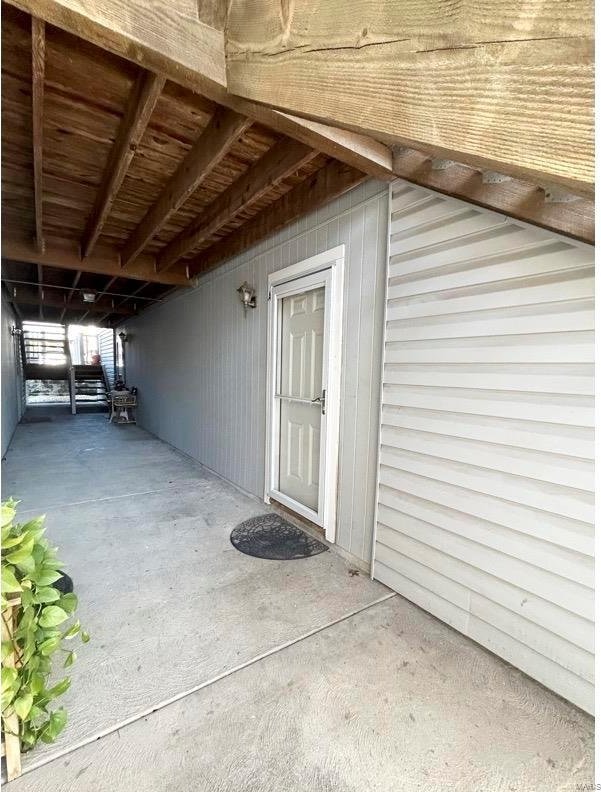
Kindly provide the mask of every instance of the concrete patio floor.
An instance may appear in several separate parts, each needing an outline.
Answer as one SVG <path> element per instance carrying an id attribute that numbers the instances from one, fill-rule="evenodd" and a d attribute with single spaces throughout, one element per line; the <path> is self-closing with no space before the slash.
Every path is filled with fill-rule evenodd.
<path id="1" fill-rule="evenodd" d="M 111 426 L 103 413 L 71 416 L 63 407 L 31 409 L 30 415 L 52 418 L 49 422 L 20 424 L 3 464 L 3 496 L 21 498 L 21 517 L 46 512 L 48 532 L 74 582 L 80 601 L 79 616 L 93 640 L 80 650 L 65 703 L 70 723 L 55 745 L 38 747 L 24 762 L 25 775 L 9 785 L 12 790 L 83 792 L 273 790 L 378 790 L 412 792 L 426 788 L 488 792 L 574 789 L 593 780 L 593 720 L 431 616 L 361 574 L 333 551 L 295 562 L 266 561 L 242 555 L 229 542 L 229 532 L 242 519 L 265 512 L 267 508 L 135 426 Z"/>

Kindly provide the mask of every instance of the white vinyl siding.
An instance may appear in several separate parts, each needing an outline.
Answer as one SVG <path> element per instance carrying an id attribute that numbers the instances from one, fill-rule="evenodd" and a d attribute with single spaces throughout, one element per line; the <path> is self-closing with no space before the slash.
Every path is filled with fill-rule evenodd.
<path id="1" fill-rule="evenodd" d="M 593 456 L 594 248 L 400 181 L 391 186 L 391 209 L 374 576 L 587 711 L 593 712 Z"/>
<path id="2" fill-rule="evenodd" d="M 104 367 L 111 386 L 113 386 L 115 379 L 114 341 L 114 329 L 101 329 L 98 336 L 99 353 L 101 357 L 101 362 Z"/>

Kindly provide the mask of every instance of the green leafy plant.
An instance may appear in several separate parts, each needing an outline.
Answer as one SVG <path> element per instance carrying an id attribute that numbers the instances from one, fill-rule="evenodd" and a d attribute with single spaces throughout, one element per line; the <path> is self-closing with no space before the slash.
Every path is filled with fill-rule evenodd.
<path id="1" fill-rule="evenodd" d="M 6 733 L 10 733 L 14 714 L 18 716 L 19 734 L 22 750 L 30 750 L 39 740 L 49 743 L 55 740 L 66 724 L 67 714 L 63 708 L 53 709 L 56 699 L 66 692 L 71 684 L 68 675 L 49 687 L 49 680 L 55 659 L 61 658 L 63 667 L 70 667 L 76 659 L 76 653 L 64 644 L 79 635 L 85 644 L 90 638 L 73 616 L 77 606 L 77 597 L 72 593 L 63 594 L 52 585 L 61 577 L 61 565 L 56 556 L 56 548 L 51 548 L 44 536 L 44 515 L 22 524 L 15 522 L 17 502 L 11 499 L 1 505 L 1 540 L 2 618 L 7 631 L 9 626 L 9 608 L 13 611 L 12 629 L 8 640 L 2 640 L 2 726 Z M 14 668 L 4 663 L 10 656 L 14 662 Z M 17 599 L 21 602 L 16 608 L 12 605 Z"/>

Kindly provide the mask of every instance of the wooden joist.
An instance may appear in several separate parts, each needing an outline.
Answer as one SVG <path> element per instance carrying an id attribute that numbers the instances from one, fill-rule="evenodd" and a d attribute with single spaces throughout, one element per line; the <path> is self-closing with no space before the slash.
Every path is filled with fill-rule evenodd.
<path id="1" fill-rule="evenodd" d="M 107 292 L 109 291 L 114 284 L 118 280 L 118 276 L 112 276 L 107 282 L 102 291 L 98 292 L 96 296 L 96 302 Z M 87 311 L 81 318 L 80 322 L 84 323 L 83 322 L 87 316 Z"/>
<path id="2" fill-rule="evenodd" d="M 31 17 L 31 24 L 32 106 L 32 131 L 35 231 L 35 243 L 38 251 L 42 252 L 44 248 L 43 217 L 43 114 L 45 59 L 45 22 L 35 17 Z"/>
<path id="3" fill-rule="evenodd" d="M 116 303 L 117 307 L 123 306 L 130 300 L 135 300 L 135 297 L 139 295 L 149 284 L 144 282 L 129 295 L 123 298 Z M 109 312 L 100 317 L 98 321 L 101 323 L 107 319 L 111 314 L 111 312 Z"/>
<path id="4" fill-rule="evenodd" d="M 98 298 L 94 303 L 68 302 L 66 295 L 62 297 L 56 293 L 52 295 L 51 288 L 46 288 L 42 299 L 33 291 L 25 287 L 17 286 L 11 290 L 11 302 L 23 305 L 43 306 L 61 309 L 85 312 L 82 320 L 88 312 L 108 314 L 114 313 L 127 316 L 135 315 L 135 310 L 119 305 L 110 298 Z"/>
<path id="5" fill-rule="evenodd" d="M 155 257 L 147 255 L 139 256 L 124 275 L 120 265 L 119 253 L 116 249 L 97 246 L 95 252 L 85 260 L 85 271 L 111 276 L 116 275 L 147 282 L 162 283 L 174 286 L 186 286 L 190 285 L 185 273 L 174 270 L 158 274 L 155 269 Z M 41 253 L 31 244 L 8 239 L 5 233 L 2 238 L 2 257 L 17 262 L 41 263 L 46 266 L 75 271 L 82 270 L 82 263 L 77 244 L 52 242 L 48 239 L 45 251 Z"/>
<path id="6" fill-rule="evenodd" d="M 402 149 L 394 153 L 393 166 L 398 176 L 410 182 L 502 213 L 510 216 L 589 243 L 594 242 L 594 200 L 579 197 L 561 196 L 557 202 L 541 187 L 513 178 L 496 178 L 493 174 L 483 173 L 470 167 L 453 162 L 439 163 L 421 152 L 408 149 Z"/>
<path id="7" fill-rule="evenodd" d="M 194 192 L 236 141 L 252 123 L 250 119 L 224 108 L 219 108 L 194 145 L 167 184 L 158 198 L 122 248 L 121 255 L 122 266 L 128 268 L 154 235 L 158 232 L 171 215 L 175 213 Z"/>
<path id="8" fill-rule="evenodd" d="M 84 258 L 90 255 L 106 220 L 145 130 L 157 100 L 164 86 L 165 78 L 149 72 L 142 71 L 135 82 L 116 138 L 108 159 L 103 176 L 82 240 L 82 254 Z"/>
<path id="9" fill-rule="evenodd" d="M 200 253 L 198 257 L 189 262 L 188 269 L 191 278 L 217 266 L 222 262 L 248 248 L 310 212 L 315 210 L 338 197 L 367 179 L 366 174 L 338 161 L 331 161 L 323 168 L 287 193 L 275 203 L 265 209 L 227 237 Z"/>
<path id="10" fill-rule="evenodd" d="M 387 146 L 364 135 L 276 111 L 228 92 L 225 68 L 224 33 L 198 21 L 198 6 L 189 0 L 177 0 L 160 8 L 160 24 L 157 24 L 157 6 L 144 0 L 17 0 L 7 0 L 10 4 L 136 63 L 241 114 L 266 125 L 380 179 L 393 179 L 391 152 Z"/>
<path id="11" fill-rule="evenodd" d="M 291 139 L 284 139 L 273 147 L 249 168 L 245 174 L 228 188 L 187 228 L 162 250 L 157 259 L 157 270 L 161 271 L 169 268 L 188 252 L 210 237 L 239 213 L 259 199 L 275 186 L 317 156 L 318 152 L 299 142 Z"/>
<path id="12" fill-rule="evenodd" d="M 397 144 L 477 167 L 498 171 L 538 184 L 550 183 L 592 198 L 594 180 L 593 137 L 593 3 L 589 0 L 564 3 L 545 0 L 541 3 L 505 2 L 500 9 L 496 3 L 417 0 L 409 4 L 391 0 L 361 0 L 351 3 L 300 0 L 282 5 L 266 0 L 233 0 L 229 8 L 226 45 L 228 90 L 246 99 L 370 135 L 390 145 Z"/>

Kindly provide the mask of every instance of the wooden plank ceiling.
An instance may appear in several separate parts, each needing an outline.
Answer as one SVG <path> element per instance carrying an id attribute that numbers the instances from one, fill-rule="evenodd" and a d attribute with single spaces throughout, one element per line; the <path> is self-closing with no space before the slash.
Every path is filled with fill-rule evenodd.
<path id="1" fill-rule="evenodd" d="M 3 4 L 2 101 L 2 220 L 3 288 L 24 319 L 115 324 L 123 315 L 138 312 L 176 287 L 189 285 L 193 278 L 306 211 L 324 203 L 367 178 L 365 173 L 284 135 L 56 27 L 37 20 L 11 6 Z M 96 291 L 95 303 L 83 304 L 83 291 Z"/>
<path id="2" fill-rule="evenodd" d="M 2 4 L 3 288 L 23 317 L 115 324 L 124 314 L 135 313 L 264 238 L 368 178 L 401 178 L 586 241 L 594 240 L 594 205 L 591 193 L 590 152 L 581 145 L 589 133 L 589 44 L 578 32 L 588 29 L 587 1 L 580 0 L 561 24 L 533 7 L 529 12 L 544 34 L 559 24 L 561 38 L 573 34 L 585 55 L 575 66 L 572 80 L 565 79 L 566 101 L 548 85 L 544 107 L 523 113 L 523 124 L 502 121 L 508 147 L 498 146 L 484 134 L 442 133 L 458 112 L 462 123 L 499 124 L 498 106 L 483 100 L 468 108 L 477 91 L 460 92 L 463 104 L 440 95 L 434 124 L 429 107 L 414 107 L 400 119 L 418 130 L 414 135 L 385 135 L 382 126 L 396 114 L 379 114 L 382 99 L 405 103 L 423 94 L 406 90 L 407 74 L 389 97 L 375 89 L 360 103 L 354 93 L 355 83 L 336 82 L 337 100 L 379 141 L 356 130 L 345 115 L 332 112 L 332 96 L 319 112 L 319 95 L 310 91 L 312 106 L 293 103 L 294 109 L 320 120 L 291 115 L 229 92 L 231 86 L 243 90 L 245 62 L 251 76 L 258 61 L 265 63 L 271 82 L 272 64 L 281 61 L 287 71 L 316 54 L 333 69 L 366 57 L 366 72 L 353 70 L 359 83 L 374 68 L 378 81 L 389 73 L 379 55 L 389 47 L 413 47 L 415 42 L 378 41 L 383 29 L 399 30 L 403 19 L 379 14 L 360 41 L 351 40 L 357 13 L 340 21 L 341 54 L 325 40 L 323 58 L 318 44 L 329 17 L 322 6 L 307 22 L 308 45 L 291 54 L 278 32 L 281 21 L 263 0 L 231 4 L 226 33 L 224 1 L 175 0 L 162 8 L 161 26 L 156 26 L 156 4 L 118 0 L 11 0 Z M 455 12 L 444 3 L 450 26 L 440 58 L 472 58 L 463 46 L 479 36 L 462 22 L 472 5 L 461 3 Z M 307 0 L 286 11 L 296 42 L 303 10 L 316 5 Z M 272 19 L 279 55 L 264 54 L 265 21 Z M 509 65 L 516 96 L 530 95 L 511 59 Z M 526 150 L 513 134 L 524 130 L 535 167 L 519 161 Z M 550 134 L 564 142 L 552 168 L 548 155 Z M 244 18 L 253 7 L 264 21 L 244 26 Z M 509 46 L 529 46 L 512 27 Z M 284 81 L 276 67 L 281 91 L 294 89 L 299 83 Z M 426 32 L 437 25 L 429 11 L 422 21 Z M 97 293 L 94 303 L 83 305 L 83 290 Z M 570 170 L 570 157 L 582 158 L 583 169 Z M 424 123 L 436 131 L 436 141 L 420 131 Z M 228 42 L 230 86 L 226 79 L 225 38 Z M 554 41 L 539 43 L 552 58 Z M 544 120 L 550 112 L 556 120 L 547 129 Z M 309 37 L 317 35 L 315 53 Z M 551 82 L 557 70 L 546 69 Z M 260 90 L 273 90 L 268 80 Z M 277 104 L 263 93 L 259 99 Z"/>

